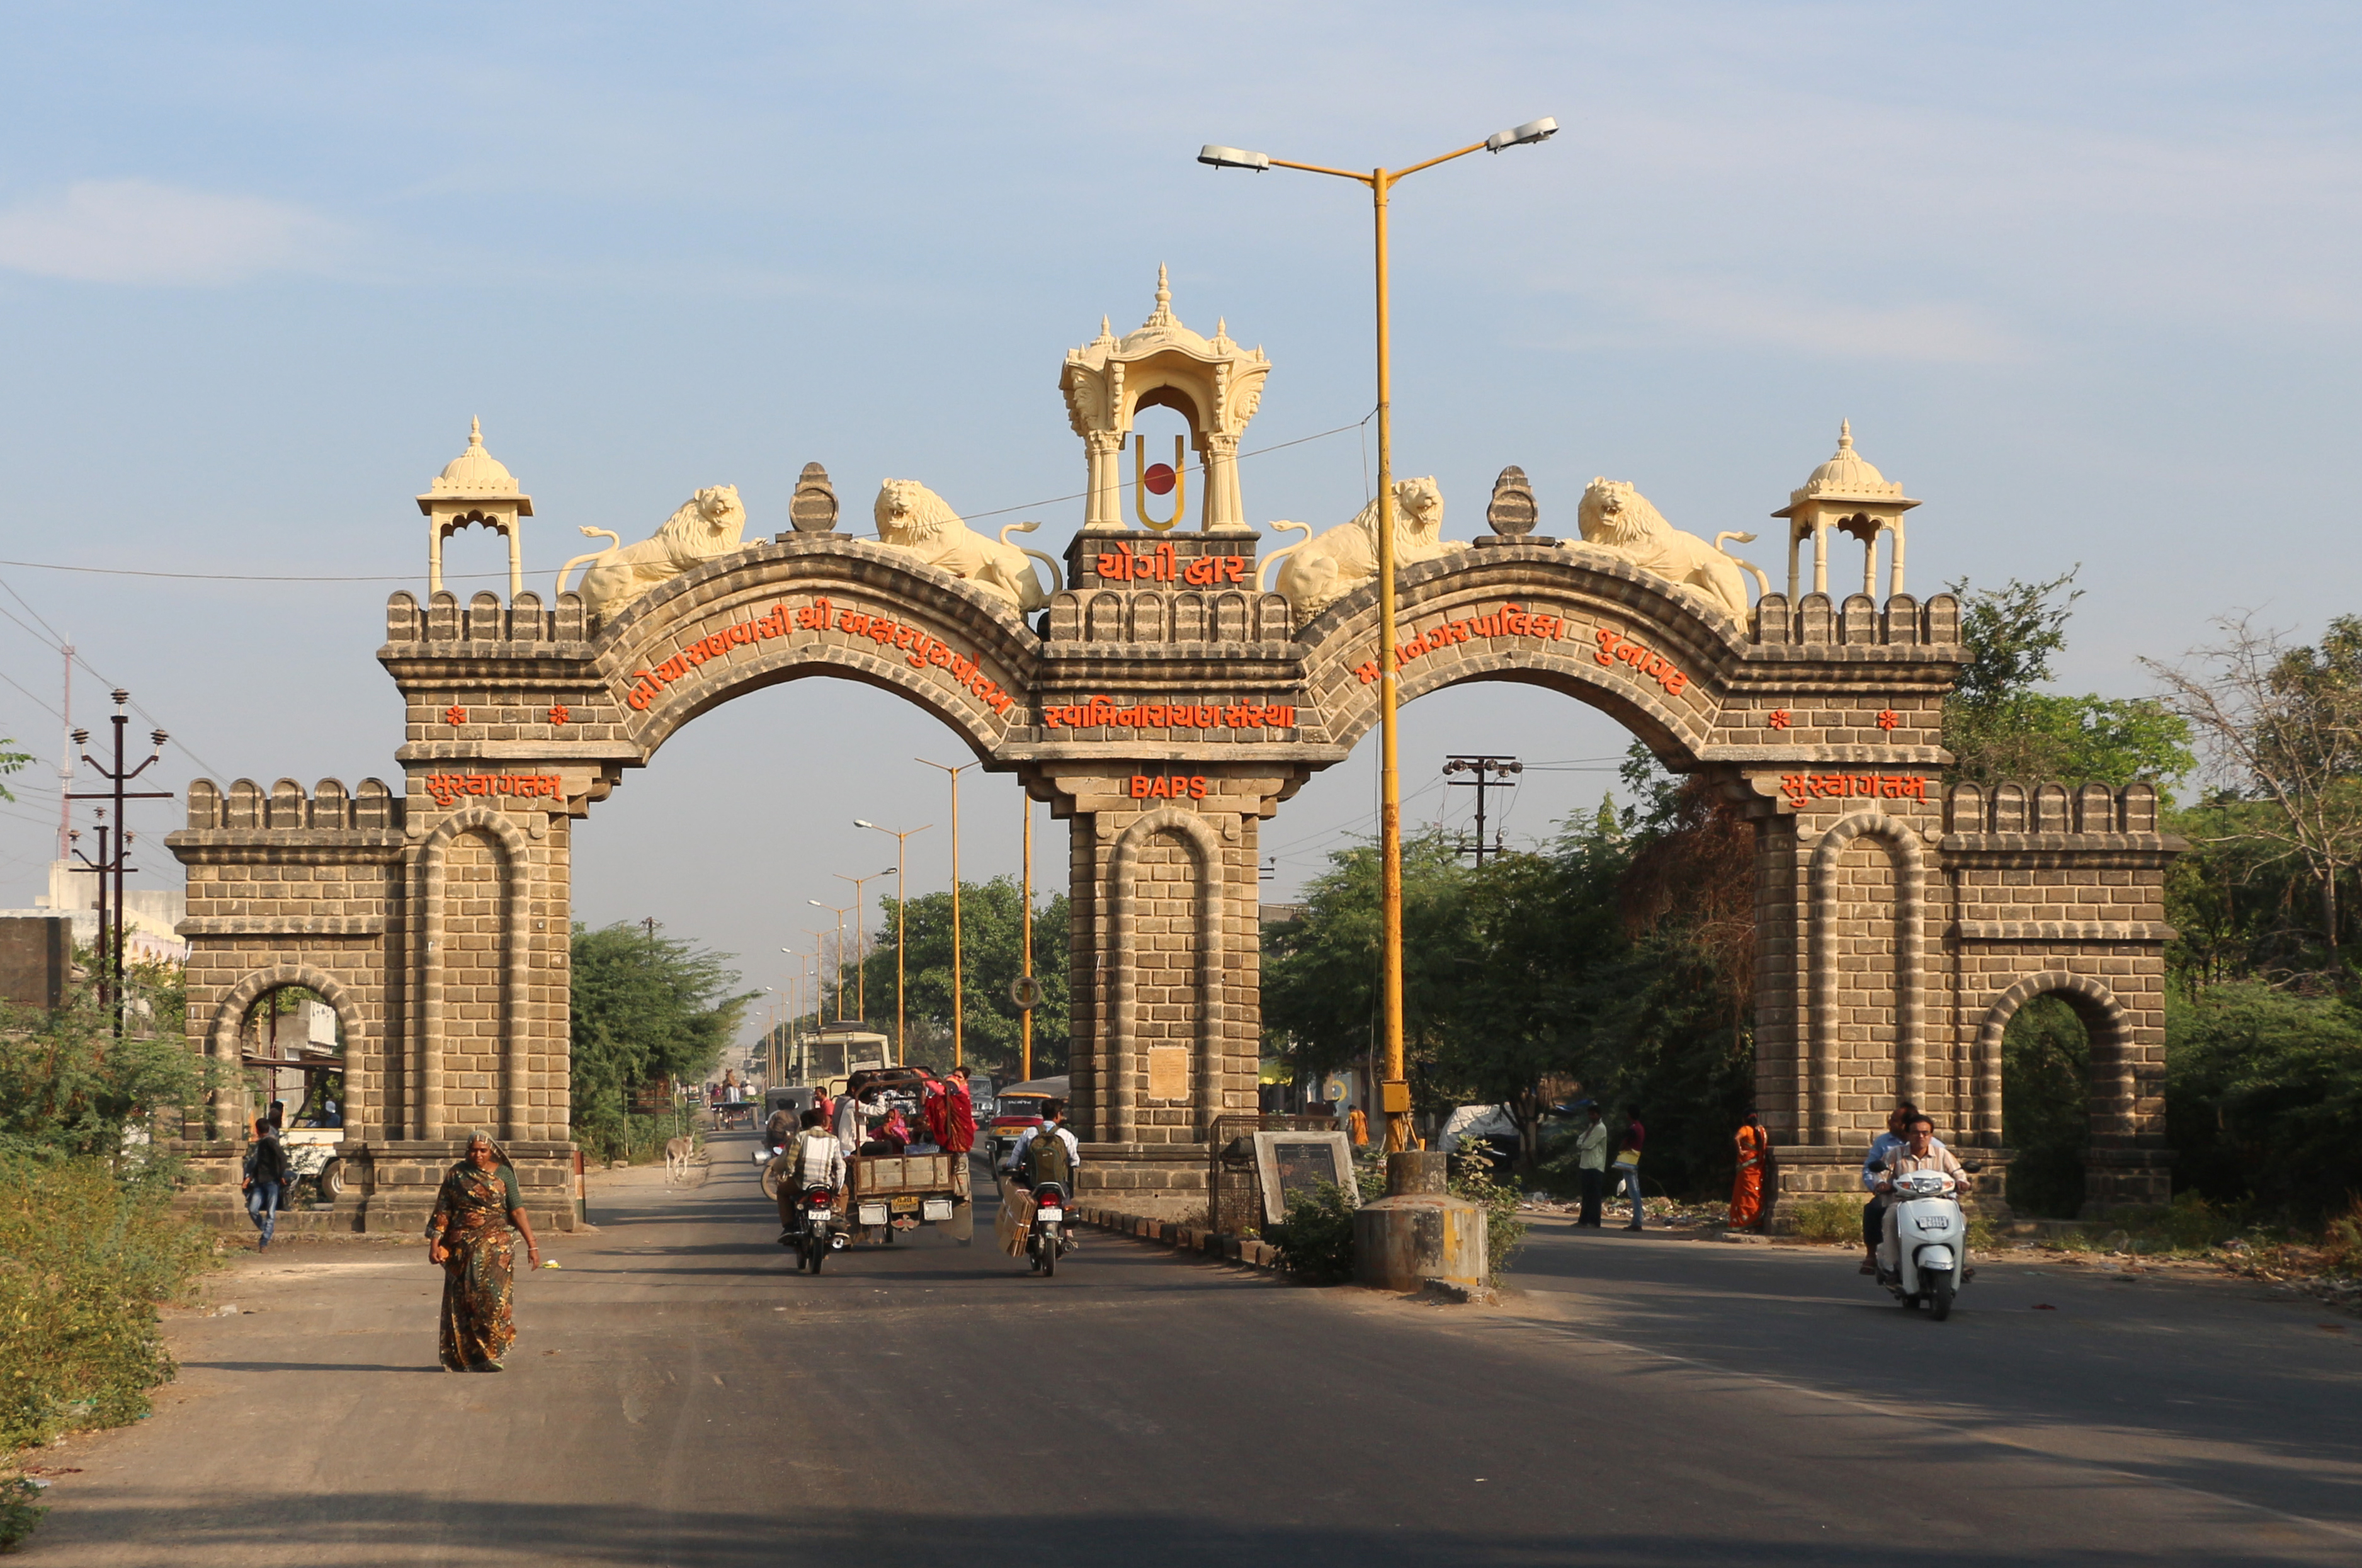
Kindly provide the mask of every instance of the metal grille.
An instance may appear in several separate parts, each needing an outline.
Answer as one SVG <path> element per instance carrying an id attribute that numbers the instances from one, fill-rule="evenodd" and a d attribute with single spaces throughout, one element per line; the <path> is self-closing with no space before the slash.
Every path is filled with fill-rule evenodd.
<path id="1" fill-rule="evenodd" d="M 1265 1222 L 1259 1173 L 1253 1156 L 1251 1134 L 1260 1132 L 1335 1132 L 1338 1121 L 1329 1116 L 1241 1113 L 1218 1116 L 1212 1123 L 1209 1218 L 1214 1231 L 1234 1236 L 1249 1230 L 1261 1231 Z"/>

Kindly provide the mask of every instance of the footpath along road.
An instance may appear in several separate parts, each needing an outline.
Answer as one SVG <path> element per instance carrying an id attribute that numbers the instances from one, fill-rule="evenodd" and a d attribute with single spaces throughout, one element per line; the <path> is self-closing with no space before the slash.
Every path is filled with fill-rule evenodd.
<path id="1" fill-rule="evenodd" d="M 636 1176 L 596 1198 L 600 1234 L 554 1239 L 561 1268 L 520 1280 L 522 1340 L 502 1376 L 446 1375 L 433 1362 L 437 1278 L 415 1246 L 320 1245 L 256 1257 L 214 1286 L 241 1314 L 174 1322 L 184 1375 L 148 1423 L 56 1450 L 56 1508 L 24 1560 L 65 1565 L 787 1563 L 1008 1560 L 1135 1568 L 1213 1562 L 1329 1563 L 1787 1564 L 2351 1563 L 2361 1551 L 2350 1342 L 2306 1326 L 2317 1309 L 2204 1297 L 2218 1327 L 2174 1330 L 2163 1293 L 2035 1277 L 2058 1319 L 2011 1304 L 2021 1283 L 1982 1279 L 1953 1324 L 1937 1326 L 1881 1308 L 1834 1254 L 1590 1236 L 1540 1238 L 1512 1309 L 1429 1309 L 1349 1290 L 1312 1290 L 1098 1235 L 1051 1282 L 1032 1278 L 983 1239 L 966 1250 L 938 1237 L 838 1255 L 816 1280 L 778 1250 L 741 1139 L 721 1138 L 707 1185 L 676 1191 Z M 2175 1361 L 2222 1355 L 2253 1412 L 2113 1402 L 2129 1386 L 2190 1387 Z M 2161 1326 L 2115 1339 L 2085 1316 L 2114 1290 L 2155 1313 Z M 2073 1445 L 2138 1440 L 2151 1473 L 2112 1454 L 2062 1461 L 2021 1438 Z M 1909 1375 L 1876 1371 L 1904 1353 L 1926 1358 Z"/>

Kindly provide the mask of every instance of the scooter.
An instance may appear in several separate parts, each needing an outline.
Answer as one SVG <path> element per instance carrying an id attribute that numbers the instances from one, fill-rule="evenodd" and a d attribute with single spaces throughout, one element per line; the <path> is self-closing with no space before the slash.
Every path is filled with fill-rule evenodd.
<path id="1" fill-rule="evenodd" d="M 1948 1176 L 1932 1169 L 1896 1176 L 1891 1198 L 1899 1253 L 1892 1269 L 1882 1255 L 1876 1278 L 1908 1310 L 1925 1304 L 1937 1322 L 1948 1319 L 1959 1287 L 1974 1275 L 1968 1264 L 1966 1218 L 1957 1197 L 1958 1184 Z"/>
<path id="2" fill-rule="evenodd" d="M 844 1245 L 831 1234 L 835 1194 L 826 1187 L 814 1187 L 806 1191 L 802 1198 L 803 1224 L 797 1242 L 798 1271 L 809 1270 L 817 1275 L 829 1253 Z"/>
<path id="3" fill-rule="evenodd" d="M 1054 1277 L 1058 1258 L 1065 1246 L 1066 1192 L 1057 1182 L 1040 1182 L 1031 1190 L 1035 1209 L 1026 1243 L 1033 1272 Z"/>

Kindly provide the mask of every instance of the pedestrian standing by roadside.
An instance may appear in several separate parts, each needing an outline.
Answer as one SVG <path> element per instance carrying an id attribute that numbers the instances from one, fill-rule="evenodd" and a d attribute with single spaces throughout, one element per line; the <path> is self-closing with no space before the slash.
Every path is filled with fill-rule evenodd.
<path id="1" fill-rule="evenodd" d="M 1737 1165 L 1728 1223 L 1734 1231 L 1754 1228 L 1761 1217 L 1764 1171 L 1770 1150 L 1769 1135 L 1754 1108 L 1749 1107 L 1735 1136 Z"/>
<path id="2" fill-rule="evenodd" d="M 441 1364 L 447 1371 L 499 1372 L 514 1335 L 512 1309 L 513 1267 L 510 1227 L 524 1237 L 530 1267 L 539 1268 L 540 1257 L 508 1157 L 486 1130 L 472 1133 L 463 1158 L 449 1169 L 439 1189 L 429 1231 L 429 1260 L 447 1271 L 438 1337 Z"/>
<path id="3" fill-rule="evenodd" d="M 1352 1144 L 1357 1149 L 1367 1146 L 1369 1139 L 1369 1126 L 1367 1114 L 1363 1108 L 1357 1104 L 1351 1109 L 1347 1118 Z"/>
<path id="4" fill-rule="evenodd" d="M 268 1249 L 274 1236 L 275 1215 L 290 1180 L 289 1160 L 269 1117 L 257 1117 L 253 1124 L 254 1138 L 244 1158 L 241 1185 L 250 1219 L 260 1234 L 259 1248 Z"/>
<path id="5" fill-rule="evenodd" d="M 1628 1122 L 1613 1167 L 1631 1206 L 1631 1220 L 1625 1229 L 1636 1231 L 1643 1230 L 1644 1201 L 1639 1171 L 1639 1166 L 1644 1151 L 1646 1135 L 1639 1106 L 1628 1106 L 1625 1110 Z"/>
<path id="6" fill-rule="evenodd" d="M 1581 1210 L 1577 1224 L 1593 1228 L 1602 1228 L 1602 1208 L 1606 1185 L 1608 1150 L 1608 1133 L 1596 1101 L 1584 1101 L 1588 1120 L 1578 1137 L 1577 1149 L 1581 1199 Z"/>

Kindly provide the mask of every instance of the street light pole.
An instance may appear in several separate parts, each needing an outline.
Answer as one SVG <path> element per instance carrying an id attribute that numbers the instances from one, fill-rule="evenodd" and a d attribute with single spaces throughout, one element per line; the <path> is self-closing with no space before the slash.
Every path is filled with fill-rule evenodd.
<path id="1" fill-rule="evenodd" d="M 906 1010 L 906 988 L 905 970 L 907 920 L 906 850 L 908 837 L 929 829 L 932 823 L 911 830 L 892 830 L 862 819 L 855 819 L 855 826 L 894 835 L 898 845 L 897 881 L 897 1008 L 896 1058 L 898 1066 L 905 1065 Z"/>
<path id="2" fill-rule="evenodd" d="M 862 1021 L 866 1024 L 866 882 L 894 872 L 894 867 L 859 878 L 833 873 L 837 878 L 853 882 L 856 889 L 855 938 L 856 978 L 856 1010 Z"/>
<path id="3" fill-rule="evenodd" d="M 836 1003 L 836 1022 L 847 1021 L 843 1005 L 843 972 L 844 966 L 844 917 L 854 906 L 828 906 L 817 900 L 808 900 L 808 903 L 833 913 L 836 917 L 836 949 L 837 966 Z"/>
<path id="4" fill-rule="evenodd" d="M 954 970 L 953 1040 L 955 1067 L 964 1064 L 963 1032 L 964 1021 L 962 929 L 961 924 L 961 891 L 958 848 L 958 803 L 957 780 L 960 773 L 977 765 L 972 763 L 955 766 L 938 764 L 918 757 L 922 764 L 945 771 L 950 778 L 951 800 L 950 822 Z"/>
<path id="5" fill-rule="evenodd" d="M 1032 949 L 1032 803 L 1030 793 L 1021 784 L 1021 801 L 1023 810 L 1021 922 L 1022 974 L 1027 984 L 1028 1004 L 1021 1011 L 1021 1082 L 1032 1081 L 1032 1059 L 1033 1006 L 1030 1004 L 1032 994 L 1033 959 Z"/>
<path id="6" fill-rule="evenodd" d="M 1260 171 L 1280 167 L 1352 180 L 1369 187 L 1374 203 L 1378 518 L 1377 537 L 1380 623 L 1378 657 L 1381 734 L 1380 804 L 1382 930 L 1381 1000 L 1385 1061 L 1383 1098 L 1386 1121 L 1385 1150 L 1391 1153 L 1410 1149 L 1410 1110 L 1406 1064 L 1403 1006 L 1402 899 L 1398 724 L 1395 505 L 1391 463 L 1391 397 L 1388 202 L 1392 186 L 1409 175 L 1479 150 L 1498 152 L 1508 147 L 1540 143 L 1556 133 L 1555 119 L 1542 118 L 1400 170 L 1374 169 L 1368 173 L 1275 159 L 1261 153 L 1209 144 L 1198 154 L 1198 161 L 1213 167 Z"/>

